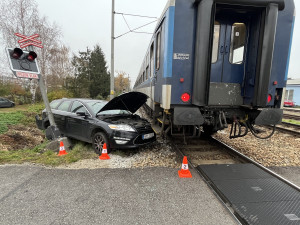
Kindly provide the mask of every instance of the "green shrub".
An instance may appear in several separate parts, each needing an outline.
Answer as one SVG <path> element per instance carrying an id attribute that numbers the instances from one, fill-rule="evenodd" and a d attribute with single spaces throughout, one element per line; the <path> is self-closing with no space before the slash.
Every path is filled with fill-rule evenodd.
<path id="1" fill-rule="evenodd" d="M 63 90 L 58 90 L 50 92 L 47 94 L 49 101 L 50 102 L 56 99 L 65 98 L 63 97 L 68 98 L 74 97 L 73 96 L 69 91 L 62 89 Z"/>

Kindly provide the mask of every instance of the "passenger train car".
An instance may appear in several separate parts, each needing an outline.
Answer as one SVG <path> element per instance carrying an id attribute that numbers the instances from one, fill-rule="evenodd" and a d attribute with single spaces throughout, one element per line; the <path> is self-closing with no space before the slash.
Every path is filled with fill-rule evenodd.
<path id="1" fill-rule="evenodd" d="M 149 96 L 147 105 L 153 117 L 162 123 L 162 131 L 183 134 L 199 135 L 201 130 L 209 134 L 225 128 L 228 124 L 232 124 L 230 137 L 232 138 L 244 136 L 249 130 L 257 137 L 266 138 L 273 134 L 276 124 L 280 123 L 282 118 L 282 111 L 283 95 L 286 84 L 295 15 L 295 8 L 293 0 L 169 0 L 157 25 L 141 67 L 140 72 L 134 86 L 134 90 L 142 92 Z M 264 134 L 257 126 L 268 125 L 273 127 L 272 132 Z"/>

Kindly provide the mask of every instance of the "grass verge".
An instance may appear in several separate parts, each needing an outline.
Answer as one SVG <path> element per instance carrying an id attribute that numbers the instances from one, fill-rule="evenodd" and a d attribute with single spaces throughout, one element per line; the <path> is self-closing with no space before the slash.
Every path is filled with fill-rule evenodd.
<path id="1" fill-rule="evenodd" d="M 51 166 L 55 166 L 72 163 L 84 159 L 97 158 L 98 156 L 92 149 L 90 145 L 86 144 L 80 142 L 75 145 L 71 151 L 69 151 L 67 155 L 61 156 L 57 156 L 57 153 L 50 150 L 45 150 L 45 145 L 46 147 L 47 142 L 42 143 L 44 144 L 39 145 L 32 149 L 28 149 L 11 151 L 0 151 L 0 164 L 20 164 L 26 162 L 41 164 Z"/>
<path id="2" fill-rule="evenodd" d="M 288 123 L 299 125 L 300 125 L 300 121 L 288 119 L 284 119 L 281 121 Z"/>
<path id="3" fill-rule="evenodd" d="M 4 133 L 8 131 L 8 125 L 12 125 L 20 123 L 23 118 L 24 120 L 25 114 L 24 116 L 23 112 L 17 111 L 19 112 L 4 113 L 0 113 L 0 134 Z"/>

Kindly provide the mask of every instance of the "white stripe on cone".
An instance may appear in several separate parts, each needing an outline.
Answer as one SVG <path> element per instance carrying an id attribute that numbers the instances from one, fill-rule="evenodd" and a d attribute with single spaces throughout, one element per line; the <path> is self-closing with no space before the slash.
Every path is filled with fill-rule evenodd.
<path id="1" fill-rule="evenodd" d="M 184 170 L 188 170 L 188 164 L 182 164 L 182 169 Z"/>
<path id="2" fill-rule="evenodd" d="M 65 150 L 64 146 L 62 146 L 61 148 L 60 146 L 60 151 Z"/>
<path id="3" fill-rule="evenodd" d="M 102 153 L 107 153 L 107 149 L 102 149 Z"/>

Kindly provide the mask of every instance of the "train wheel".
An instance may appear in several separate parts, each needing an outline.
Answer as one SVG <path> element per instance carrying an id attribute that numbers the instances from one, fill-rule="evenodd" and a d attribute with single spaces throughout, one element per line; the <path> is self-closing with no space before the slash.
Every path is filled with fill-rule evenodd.
<path id="1" fill-rule="evenodd" d="M 216 133 L 215 128 L 214 130 L 214 126 L 204 126 L 203 128 L 203 132 L 204 130 L 203 136 L 207 136 L 207 137 L 212 135 Z"/>

